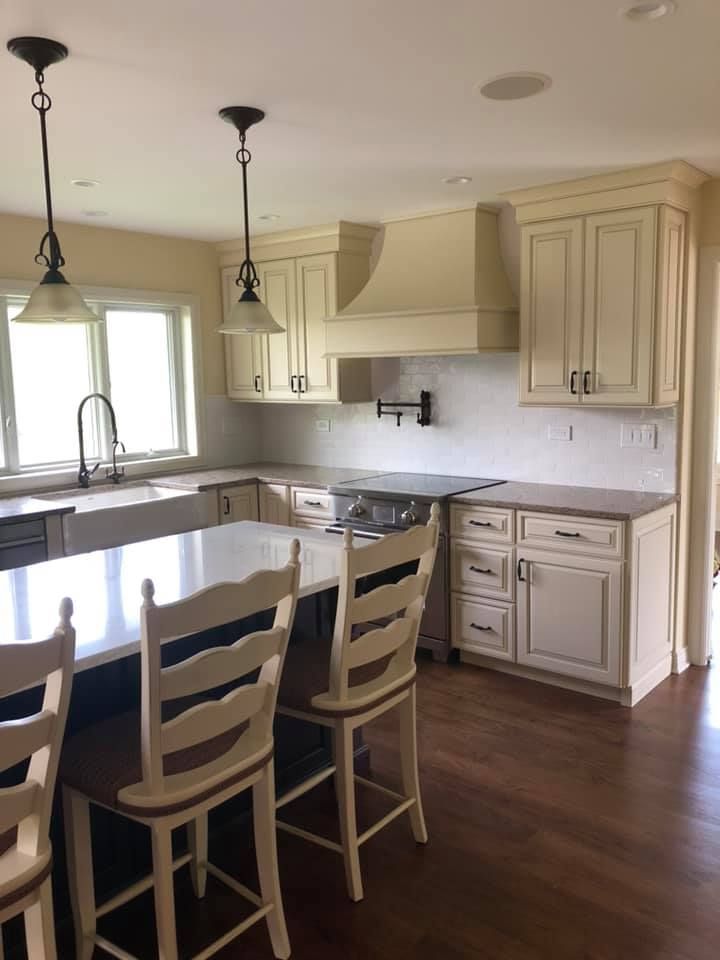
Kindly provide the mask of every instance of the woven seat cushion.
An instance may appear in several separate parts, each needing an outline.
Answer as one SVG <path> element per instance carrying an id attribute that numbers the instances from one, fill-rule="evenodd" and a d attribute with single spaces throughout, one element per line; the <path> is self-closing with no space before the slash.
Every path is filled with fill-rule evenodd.
<path id="1" fill-rule="evenodd" d="M 185 802 L 168 805 L 166 798 L 159 797 L 156 808 L 136 807 L 128 802 L 118 801 L 119 791 L 142 781 L 140 733 L 140 714 L 134 711 L 106 719 L 78 733 L 64 744 L 60 766 L 60 779 L 66 785 L 92 800 L 119 811 L 148 817 L 168 815 L 189 807 L 218 793 L 265 765 L 272 754 L 272 744 L 257 764 L 217 784 L 207 792 L 199 793 Z M 217 759 L 233 747 L 249 724 L 245 723 L 221 735 L 196 746 L 164 756 L 164 774 L 168 776 L 186 772 Z"/>
<path id="2" fill-rule="evenodd" d="M 36 857 L 14 853 L 9 854 L 15 846 L 17 838 L 17 827 L 15 826 L 0 835 L 0 879 L 6 880 L 5 872 L 17 875 L 13 877 L 14 888 L 0 897 L 0 913 L 21 900 L 42 884 L 52 871 L 52 858 L 49 853 Z M 4 862 L 3 857 L 7 854 L 12 857 L 12 866 Z"/>
<path id="3" fill-rule="evenodd" d="M 360 709 L 350 706 L 346 711 L 326 710 L 312 704 L 313 697 L 328 691 L 332 639 L 327 637 L 315 636 L 290 644 L 283 670 L 278 698 L 279 706 L 305 713 L 326 716 L 351 716 L 371 708 L 396 695 L 400 687 L 381 695 L 370 704 L 364 704 Z M 349 674 L 350 689 L 375 679 L 383 673 L 392 658 L 390 655 L 369 664 L 351 670 Z"/>

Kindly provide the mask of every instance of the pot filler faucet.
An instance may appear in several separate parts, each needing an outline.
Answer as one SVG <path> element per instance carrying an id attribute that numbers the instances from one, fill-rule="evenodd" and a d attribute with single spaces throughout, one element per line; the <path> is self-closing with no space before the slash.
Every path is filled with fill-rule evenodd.
<path id="1" fill-rule="evenodd" d="M 103 394 L 96 392 L 85 396 L 80 402 L 77 413 L 77 419 L 80 461 L 78 475 L 78 483 L 81 488 L 89 488 L 90 478 L 100 466 L 99 461 L 92 469 L 88 469 L 85 459 L 83 424 L 82 417 L 85 404 L 92 399 L 98 399 L 106 405 L 109 411 L 112 435 L 112 466 L 110 470 L 106 470 L 106 478 L 117 484 L 125 474 L 124 468 L 118 470 L 116 459 L 118 446 L 125 453 L 125 445 L 118 440 L 116 418 L 114 409 L 109 399 Z"/>

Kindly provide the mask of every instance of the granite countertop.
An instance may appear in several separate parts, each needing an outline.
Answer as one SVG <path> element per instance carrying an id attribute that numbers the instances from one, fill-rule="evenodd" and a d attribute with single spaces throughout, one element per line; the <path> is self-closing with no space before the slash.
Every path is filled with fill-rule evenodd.
<path id="1" fill-rule="evenodd" d="M 485 489 L 452 496 L 451 502 L 502 508 L 524 509 L 542 512 L 574 515 L 625 521 L 635 519 L 679 500 L 678 494 L 663 494 L 634 491 L 508 481 L 501 485 Z"/>
<path id="2" fill-rule="evenodd" d="M 201 491 L 213 489 L 228 485 L 240 485 L 257 481 L 313 487 L 326 487 L 340 482 L 356 480 L 382 472 L 378 470 L 337 468 L 324 466 L 266 463 L 261 462 L 234 467 L 195 471 L 166 476 L 153 477 L 147 481 L 154 485 Z"/>
<path id="3" fill-rule="evenodd" d="M 0 499 L 0 524 L 16 521 L 24 521 L 38 519 L 53 515 L 59 515 L 74 512 L 75 507 L 66 503 L 56 502 L 25 496 Z"/>

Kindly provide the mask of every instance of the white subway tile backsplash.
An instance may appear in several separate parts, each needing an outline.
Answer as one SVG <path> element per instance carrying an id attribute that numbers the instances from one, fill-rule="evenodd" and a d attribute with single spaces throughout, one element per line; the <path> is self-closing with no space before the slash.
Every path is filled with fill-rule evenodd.
<path id="1" fill-rule="evenodd" d="M 373 362 L 373 390 L 385 400 L 415 401 L 421 388 L 432 393 L 433 425 L 422 429 L 414 423 L 415 412 L 408 409 L 398 430 L 392 417 L 377 418 L 374 403 L 333 406 L 264 405 L 251 408 L 260 425 L 254 438 L 249 405 L 234 405 L 247 411 L 248 429 L 244 445 L 249 450 L 256 441 L 255 455 L 267 460 L 392 470 L 472 475 L 613 488 L 642 489 L 664 492 L 676 489 L 676 415 L 674 410 L 593 410 L 522 407 L 518 405 L 518 354 L 488 354 L 470 357 L 389 359 Z M 634 419 L 658 424 L 658 447 L 654 451 L 620 447 L 621 424 Z M 561 443 L 547 439 L 548 425 L 572 426 L 573 441 Z M 317 417 L 330 418 L 333 427 L 328 434 L 315 431 L 314 422 Z"/>

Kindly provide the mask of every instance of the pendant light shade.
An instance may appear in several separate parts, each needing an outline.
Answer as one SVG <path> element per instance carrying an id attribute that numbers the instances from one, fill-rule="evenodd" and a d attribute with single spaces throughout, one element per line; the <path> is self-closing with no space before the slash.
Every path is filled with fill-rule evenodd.
<path id="1" fill-rule="evenodd" d="M 19 37 L 9 41 L 6 46 L 10 52 L 34 68 L 37 88 L 30 101 L 40 117 L 40 124 L 47 223 L 47 229 L 40 243 L 40 248 L 35 258 L 36 263 L 44 265 L 46 272 L 39 286 L 33 291 L 25 308 L 14 318 L 14 322 L 37 323 L 67 322 L 72 323 L 100 322 L 100 318 L 89 308 L 77 290 L 69 284 L 60 270 L 66 264 L 54 226 L 50 179 L 46 116 L 52 105 L 52 101 L 44 89 L 45 78 L 44 71 L 50 65 L 64 60 L 68 54 L 67 48 L 59 42 L 45 38 L 33 37 Z"/>
<path id="2" fill-rule="evenodd" d="M 284 328 L 275 321 L 269 310 L 258 297 L 254 290 L 260 283 L 255 266 L 250 256 L 249 219 L 248 207 L 247 168 L 252 156 L 245 145 L 247 129 L 264 118 L 264 112 L 258 108 L 239 106 L 222 108 L 219 115 L 222 119 L 234 125 L 239 132 L 240 146 L 236 156 L 242 170 L 244 221 L 245 258 L 240 268 L 238 277 L 235 282 L 238 287 L 243 287 L 243 292 L 220 327 L 216 331 L 223 334 L 271 334 L 284 332 Z"/>

